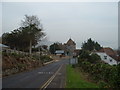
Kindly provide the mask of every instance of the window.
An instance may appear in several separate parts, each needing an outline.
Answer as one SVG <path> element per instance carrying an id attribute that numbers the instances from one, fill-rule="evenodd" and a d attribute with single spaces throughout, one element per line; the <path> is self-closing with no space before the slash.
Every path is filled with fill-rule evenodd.
<path id="1" fill-rule="evenodd" d="M 107 56 L 104 56 L 104 59 L 107 59 Z"/>
<path id="2" fill-rule="evenodd" d="M 110 62 L 112 62 L 112 59 L 110 59 Z"/>

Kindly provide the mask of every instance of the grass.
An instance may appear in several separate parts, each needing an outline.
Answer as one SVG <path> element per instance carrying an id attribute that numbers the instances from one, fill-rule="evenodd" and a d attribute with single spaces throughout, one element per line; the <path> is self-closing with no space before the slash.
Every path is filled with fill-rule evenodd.
<path id="1" fill-rule="evenodd" d="M 73 66 L 67 65 L 67 75 L 66 88 L 99 88 L 96 84 L 88 81 L 84 79 L 82 73 L 75 70 L 76 69 L 71 67 Z"/>

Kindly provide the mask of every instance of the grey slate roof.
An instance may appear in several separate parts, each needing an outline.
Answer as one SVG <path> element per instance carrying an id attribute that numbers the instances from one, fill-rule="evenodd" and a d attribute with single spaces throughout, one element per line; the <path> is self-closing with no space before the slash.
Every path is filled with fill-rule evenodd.
<path id="1" fill-rule="evenodd" d="M 10 46 L 5 45 L 0 43 L 0 47 L 4 48 L 8 48 Z"/>

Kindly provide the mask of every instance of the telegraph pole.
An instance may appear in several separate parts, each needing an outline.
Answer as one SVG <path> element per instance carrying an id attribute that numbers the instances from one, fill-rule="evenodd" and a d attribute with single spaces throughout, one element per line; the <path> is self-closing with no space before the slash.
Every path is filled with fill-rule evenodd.
<path id="1" fill-rule="evenodd" d="M 40 50 L 40 45 L 39 48 L 39 55 L 41 55 Z M 41 56 L 39 56 L 39 61 L 41 58 Z"/>

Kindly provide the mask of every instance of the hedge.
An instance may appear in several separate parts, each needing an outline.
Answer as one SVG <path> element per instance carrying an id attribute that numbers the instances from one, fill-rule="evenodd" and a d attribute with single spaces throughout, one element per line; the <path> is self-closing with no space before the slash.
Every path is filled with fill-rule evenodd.
<path id="1" fill-rule="evenodd" d="M 96 63 L 91 63 L 85 60 L 79 59 L 79 65 L 82 69 L 83 71 L 88 73 L 92 76 L 94 80 L 100 84 L 100 87 L 116 88 L 120 88 L 120 64 L 118 65 L 111 66 L 111 65 L 100 63 L 101 62 L 94 64 Z"/>

